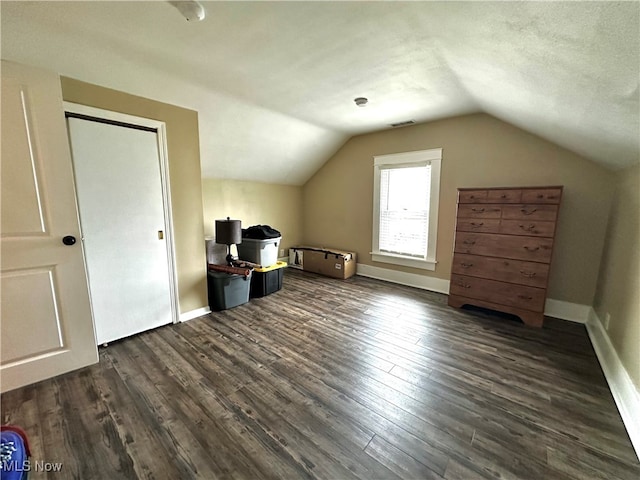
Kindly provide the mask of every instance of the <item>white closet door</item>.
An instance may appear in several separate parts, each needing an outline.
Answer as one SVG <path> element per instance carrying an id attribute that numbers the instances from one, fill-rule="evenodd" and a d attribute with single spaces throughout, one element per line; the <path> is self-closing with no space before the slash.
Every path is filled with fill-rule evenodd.
<path id="1" fill-rule="evenodd" d="M 165 221 L 157 132 L 72 117 L 67 119 L 74 166 L 78 201 L 97 342 L 102 344 L 172 322 L 171 295 L 167 246 L 165 239 Z"/>

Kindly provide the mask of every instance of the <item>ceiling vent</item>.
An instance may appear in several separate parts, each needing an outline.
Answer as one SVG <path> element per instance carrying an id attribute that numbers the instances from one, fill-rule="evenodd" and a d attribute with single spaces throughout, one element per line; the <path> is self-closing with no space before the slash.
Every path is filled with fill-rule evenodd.
<path id="1" fill-rule="evenodd" d="M 415 121 L 413 120 L 410 120 L 406 121 L 395 123 L 390 124 L 390 126 L 395 128 L 402 127 L 415 124 Z"/>

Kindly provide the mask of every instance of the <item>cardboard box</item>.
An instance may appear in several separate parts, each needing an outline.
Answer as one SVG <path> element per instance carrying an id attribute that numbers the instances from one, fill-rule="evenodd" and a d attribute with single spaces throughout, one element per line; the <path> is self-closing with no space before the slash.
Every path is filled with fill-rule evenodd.
<path id="1" fill-rule="evenodd" d="M 290 249 L 290 259 L 289 266 L 295 268 L 299 268 L 305 271 L 322 274 L 333 278 L 346 279 L 356 274 L 356 253 L 334 249 L 328 249 L 313 247 L 302 247 L 294 247 Z"/>

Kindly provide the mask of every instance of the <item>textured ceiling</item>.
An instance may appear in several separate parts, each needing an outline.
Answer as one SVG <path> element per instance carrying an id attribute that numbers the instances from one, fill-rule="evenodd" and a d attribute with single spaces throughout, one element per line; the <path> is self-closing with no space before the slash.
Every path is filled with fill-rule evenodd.
<path id="1" fill-rule="evenodd" d="M 71 77 L 199 111 L 202 167 L 204 177 L 245 179 L 288 184 L 303 184 L 351 135 L 388 128 L 389 124 L 410 119 L 420 122 L 472 112 L 486 112 L 614 169 L 640 162 L 640 111 L 638 86 L 640 77 L 640 2 L 204 2 L 208 17 L 201 23 L 186 22 L 175 8 L 166 2 L 1 2 L 1 58 L 47 67 Z M 367 108 L 357 108 L 352 100 L 360 95 L 371 99 Z"/>

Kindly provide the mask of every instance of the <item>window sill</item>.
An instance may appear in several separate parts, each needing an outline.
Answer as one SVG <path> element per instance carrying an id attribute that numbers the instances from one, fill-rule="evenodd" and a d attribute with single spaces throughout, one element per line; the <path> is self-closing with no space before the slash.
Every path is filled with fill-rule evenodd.
<path id="1" fill-rule="evenodd" d="M 372 261 L 385 263 L 422 269 L 426 270 L 435 271 L 437 262 L 434 260 L 425 260 L 382 252 L 371 252 L 372 257 Z"/>

